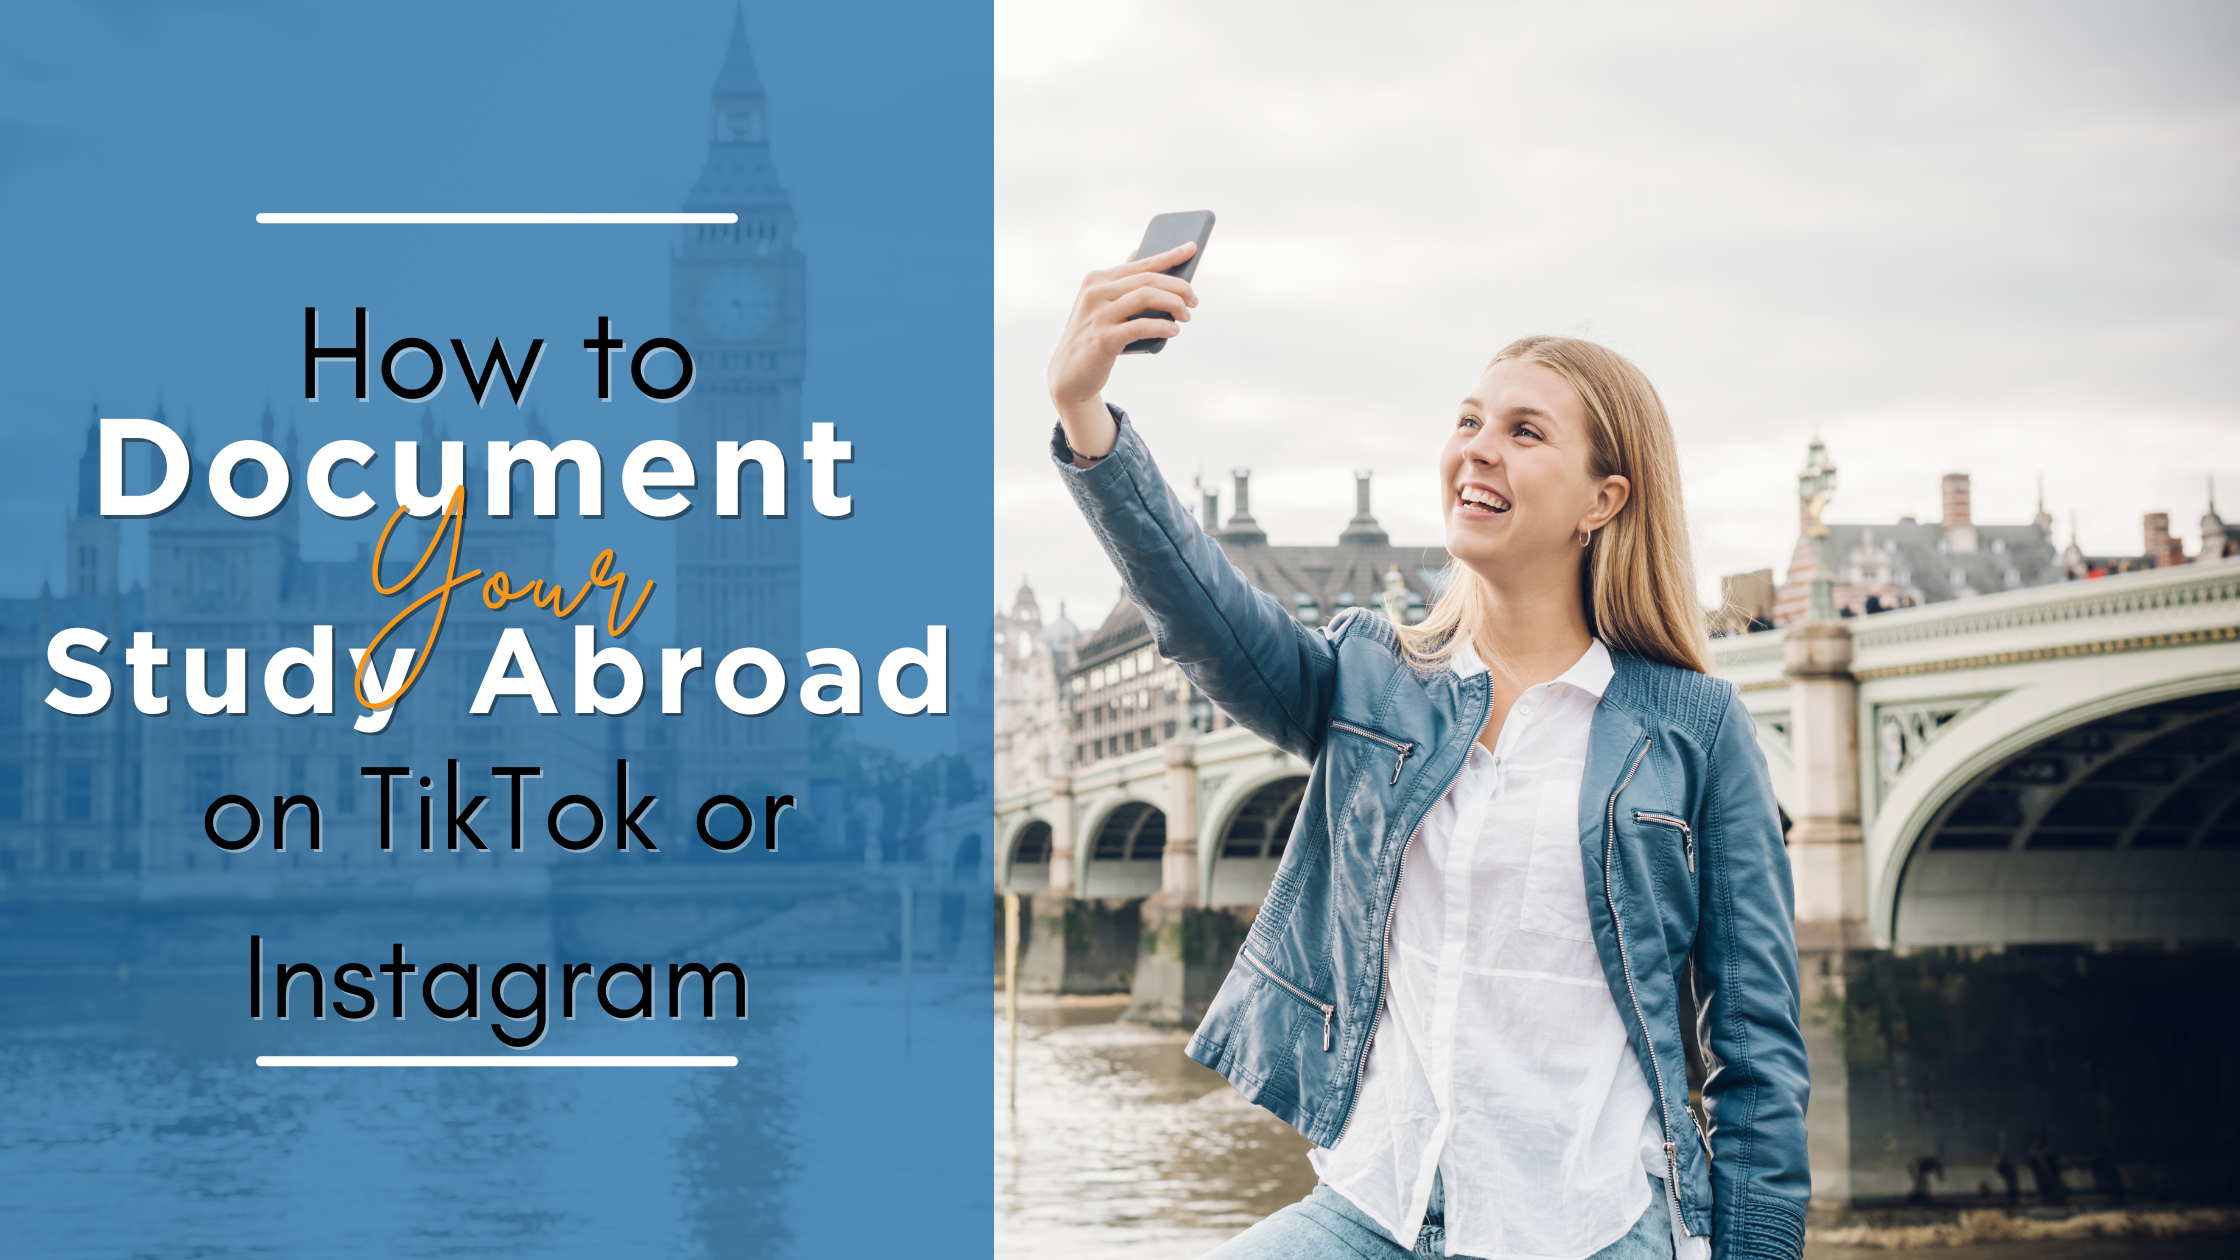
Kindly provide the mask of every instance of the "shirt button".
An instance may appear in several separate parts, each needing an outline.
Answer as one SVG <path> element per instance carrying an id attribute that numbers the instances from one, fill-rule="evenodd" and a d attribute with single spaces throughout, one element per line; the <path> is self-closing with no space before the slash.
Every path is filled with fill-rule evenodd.
<path id="1" fill-rule="evenodd" d="M 1530 717 L 1533 708 L 1528 704 L 1520 704 L 1517 709 L 1520 716 Z"/>

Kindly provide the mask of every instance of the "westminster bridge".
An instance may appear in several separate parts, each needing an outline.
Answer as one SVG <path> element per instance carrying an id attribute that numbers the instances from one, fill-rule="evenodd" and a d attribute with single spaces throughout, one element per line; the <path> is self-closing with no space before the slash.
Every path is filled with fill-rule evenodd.
<path id="1" fill-rule="evenodd" d="M 2240 566 L 2240 562 L 2159 568 L 1713 641 L 1717 673 L 1738 685 L 1767 760 L 1791 852 L 1814 1088 L 1810 1120 L 1816 1197 L 1831 1202 L 2240 1197 L 2240 1160 L 2220 1139 L 2240 1118 Z M 1080 768 L 997 802 L 997 886 L 1032 897 L 1022 985 L 1047 992 L 1132 992 L 1131 1019 L 1188 1026 L 1201 1014 L 1277 869 L 1309 767 L 1236 727 Z"/>

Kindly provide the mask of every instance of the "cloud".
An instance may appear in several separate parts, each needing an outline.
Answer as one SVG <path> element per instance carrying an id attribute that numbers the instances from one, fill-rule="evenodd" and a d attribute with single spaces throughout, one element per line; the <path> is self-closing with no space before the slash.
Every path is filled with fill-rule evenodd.
<path id="1" fill-rule="evenodd" d="M 2191 531 L 2211 471 L 2240 494 L 2240 84 L 2229 72 L 2240 16 L 2217 4 L 2095 6 L 1481 5 L 1359 6 L 1041 5 L 997 7 L 997 592 L 1028 573 L 1045 599 L 1094 618 L 1118 586 L 1043 460 L 1042 365 L 1080 272 L 1123 257 L 1152 212 L 1210 205 L 1221 217 L 1201 273 L 1199 319 L 1168 354 L 1123 362 L 1108 396 L 1138 415 L 1171 481 L 1254 467 L 1254 511 L 1278 542 L 1329 542 L 1351 512 L 1350 467 L 1380 469 L 1378 513 L 1398 541 L 1437 541 L 1430 463 L 1450 408 L 1493 348 L 1531 330 L 1586 334 L 1632 355 L 1661 387 L 1680 434 L 1702 575 L 1784 564 L 1796 526 L 1792 473 L 1816 430 L 1846 469 L 1837 520 L 1932 512 L 1940 473 L 1972 471 L 1982 520 L 2027 520 L 2040 471 L 2056 515 L 2076 509 L 2088 549 L 2137 549 L 2141 512 L 2167 509 Z"/>

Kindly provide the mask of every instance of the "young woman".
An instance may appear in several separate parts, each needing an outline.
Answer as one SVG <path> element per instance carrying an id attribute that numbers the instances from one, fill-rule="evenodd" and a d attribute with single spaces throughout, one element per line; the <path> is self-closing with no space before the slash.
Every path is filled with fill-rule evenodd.
<path id="1" fill-rule="evenodd" d="M 1128 416 L 1100 397 L 1117 354 L 1130 339 L 1181 334 L 1197 301 L 1188 283 L 1158 274 L 1188 257 L 1189 245 L 1086 277 L 1050 368 L 1055 460 L 1167 657 L 1240 724 L 1313 763 L 1311 782 L 1273 886 L 1188 1052 L 1313 1141 L 1318 1188 L 1217 1250 L 1221 1260 L 1432 1255 L 1549 1260 L 1800 1256 L 1809 1183 L 1804 1131 L 1806 1089 L 1789 866 L 1753 724 L 1730 685 L 1712 678 L 1691 572 L 1673 439 L 1658 394 L 1634 365 L 1603 347 L 1573 339 L 1529 337 L 1501 350 L 1460 404 L 1438 456 L 1451 581 L 1427 620 L 1411 628 L 1358 608 L 1310 630 L 1243 578 L 1172 493 Z M 1691 1106 L 1683 1020 L 1700 1042 L 1700 1106 Z M 1152 308 L 1176 320 L 1128 322 Z"/>

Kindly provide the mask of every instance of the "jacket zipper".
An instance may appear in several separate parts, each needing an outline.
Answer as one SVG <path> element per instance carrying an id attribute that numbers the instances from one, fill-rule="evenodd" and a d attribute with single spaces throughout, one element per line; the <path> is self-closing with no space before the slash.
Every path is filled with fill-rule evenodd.
<path id="1" fill-rule="evenodd" d="M 1693 875 L 1697 869 L 1692 840 L 1692 829 L 1684 820 L 1664 814 L 1639 810 L 1634 810 L 1635 821 L 1674 827 L 1681 832 L 1689 871 Z M 1707 1160 L 1713 1157 L 1708 1135 L 1701 1120 L 1691 1107 L 1688 1113 L 1705 1151 Z"/>
<path id="2" fill-rule="evenodd" d="M 1396 785 L 1405 762 L 1413 751 L 1413 743 L 1400 742 L 1363 728 L 1335 719 L 1330 722 L 1330 727 L 1376 742 L 1394 750 L 1398 754 L 1394 771 L 1388 786 Z"/>
<path id="3" fill-rule="evenodd" d="M 1334 1004 L 1322 1002 L 1286 980 L 1253 954 L 1249 947 L 1240 947 L 1240 956 L 1263 975 L 1304 1002 L 1320 1011 L 1323 1017 L 1323 1039 L 1322 1050 L 1327 1053 L 1332 1049 L 1332 1025 L 1335 1009 Z"/>
<path id="4" fill-rule="evenodd" d="M 1368 1056 L 1381 1021 L 1384 988 L 1387 982 L 1392 925 L 1397 907 L 1397 887 L 1405 868 L 1405 860 L 1431 808 L 1446 795 L 1467 765 L 1467 747 L 1464 757 L 1437 794 L 1432 797 L 1409 834 L 1398 860 L 1383 929 L 1380 958 L 1379 984 L 1369 1032 L 1363 1043 L 1354 1071 L 1353 1089 L 1341 1127 L 1331 1146 L 1335 1146 L 1349 1130 Z M 1393 743 L 1376 735 L 1340 724 L 1334 720 L 1332 726 L 1355 731 L 1380 742 Z M 1477 725 L 1472 728 L 1472 739 L 1483 727 L 1487 715 L 1481 712 Z M 1405 754 L 1413 745 L 1394 745 Z M 1487 711 L 1491 706 L 1491 692 L 1489 683 Z M 1394 783 L 1399 775 L 1396 765 Z"/>
<path id="5" fill-rule="evenodd" d="M 1617 799 L 1635 776 L 1654 739 L 1646 736 L 1625 777 L 1610 795 L 1606 813 L 1606 844 L 1604 874 L 1605 900 L 1611 915 L 1620 959 L 1621 970 L 1654 1072 L 1659 1109 L 1659 1121 L 1664 1140 L 1661 1146 L 1669 1168 L 1666 1183 L 1675 1239 L 1690 1237 L 1680 1210 L 1676 1146 L 1672 1138 L 1666 1085 L 1649 1026 L 1640 1002 L 1631 969 L 1620 915 L 1615 900 L 1611 873 L 1615 850 L 1615 820 Z"/>
<path id="6" fill-rule="evenodd" d="M 1663 814 L 1634 810 L 1634 821 L 1663 825 L 1677 828 L 1682 835 L 1688 868 L 1692 875 L 1696 872 L 1696 862 L 1692 840 L 1692 830 L 1686 822 L 1678 818 Z"/>

